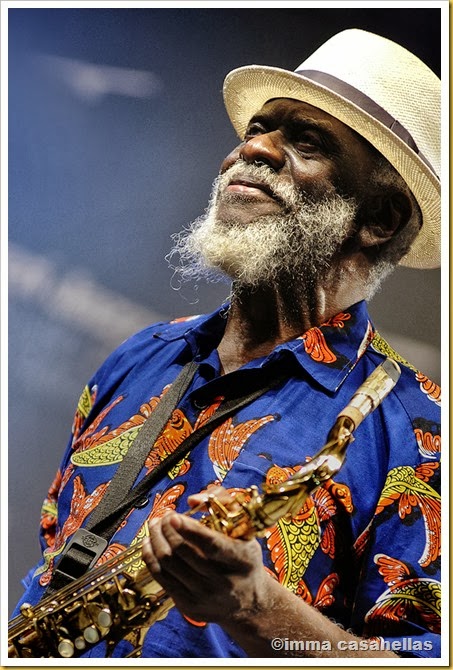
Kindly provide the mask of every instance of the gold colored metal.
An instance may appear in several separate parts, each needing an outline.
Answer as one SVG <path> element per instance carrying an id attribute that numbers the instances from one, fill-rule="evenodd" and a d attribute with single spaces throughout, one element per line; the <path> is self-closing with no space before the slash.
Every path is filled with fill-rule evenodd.
<path id="1" fill-rule="evenodd" d="M 157 621 L 163 619 L 174 604 L 169 596 L 144 568 L 131 575 L 125 570 L 131 563 L 141 557 L 142 543 L 137 543 L 71 583 L 50 597 L 46 597 L 34 607 L 27 603 L 21 606 L 19 615 L 10 622 L 8 634 L 8 657 L 13 658 L 29 658 L 76 657 L 101 640 L 107 643 L 106 657 L 110 657 L 120 640 L 128 640 L 134 648 L 128 657 L 139 657 L 147 630 Z M 191 515 L 203 509 L 204 513 L 200 521 L 208 527 L 231 537 L 246 539 L 261 536 L 284 517 L 293 517 L 299 512 L 306 499 L 314 489 L 337 474 L 344 462 L 347 448 L 353 439 L 353 432 L 365 417 L 379 405 L 396 383 L 400 372 L 399 367 L 392 359 L 386 359 L 354 394 L 350 402 L 338 416 L 322 449 L 307 463 L 285 481 L 273 486 L 264 484 L 261 492 L 254 486 L 235 497 L 230 507 L 209 494 L 203 504 L 186 513 Z"/>

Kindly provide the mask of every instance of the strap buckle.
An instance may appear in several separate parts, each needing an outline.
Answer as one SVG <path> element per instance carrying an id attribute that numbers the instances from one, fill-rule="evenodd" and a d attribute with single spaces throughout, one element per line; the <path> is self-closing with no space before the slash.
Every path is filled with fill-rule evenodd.
<path id="1" fill-rule="evenodd" d="M 74 534 L 64 551 L 54 571 L 67 580 L 71 581 L 79 577 L 92 567 L 103 553 L 108 544 L 107 540 L 93 533 L 80 527 Z"/>

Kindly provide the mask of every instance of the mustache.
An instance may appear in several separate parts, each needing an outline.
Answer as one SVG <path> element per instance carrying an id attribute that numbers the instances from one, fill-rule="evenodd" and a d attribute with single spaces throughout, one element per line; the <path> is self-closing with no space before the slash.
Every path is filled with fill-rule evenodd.
<path id="1" fill-rule="evenodd" d="M 259 186 L 265 189 L 288 210 L 292 209 L 303 202 L 313 202 L 313 198 L 308 196 L 305 192 L 296 188 L 293 184 L 287 183 L 282 183 L 281 177 L 278 176 L 271 167 L 265 164 L 254 164 L 248 163 L 242 159 L 238 159 L 235 163 L 217 177 L 215 184 L 216 188 L 216 197 L 222 197 L 226 188 L 231 182 L 240 180 L 255 183 Z"/>

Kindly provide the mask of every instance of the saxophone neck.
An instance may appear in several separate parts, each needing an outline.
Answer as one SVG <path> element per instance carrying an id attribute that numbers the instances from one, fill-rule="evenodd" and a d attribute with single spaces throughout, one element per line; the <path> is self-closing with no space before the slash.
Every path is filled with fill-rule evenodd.
<path id="1" fill-rule="evenodd" d="M 382 364 L 378 366 L 356 391 L 346 406 L 338 415 L 329 433 L 326 444 L 310 461 L 305 464 L 293 475 L 285 481 L 273 486 L 265 485 L 261 497 L 257 493 L 251 500 L 250 509 L 252 525 L 257 529 L 258 534 L 277 523 L 279 519 L 285 516 L 295 516 L 300 510 L 309 494 L 320 485 L 337 474 L 344 462 L 348 445 L 353 441 L 353 432 L 372 411 L 377 408 L 397 383 L 401 371 L 397 363 L 388 357 Z"/>
<path id="2" fill-rule="evenodd" d="M 264 485 L 262 494 L 259 501 L 252 498 L 252 506 L 254 515 L 258 518 L 256 522 L 260 532 L 274 525 L 284 516 L 292 517 L 298 514 L 310 493 L 323 483 L 334 476 L 341 468 L 345 459 L 347 446 L 353 439 L 351 421 L 346 417 L 339 417 L 330 432 L 328 441 L 321 451 L 305 464 L 294 474 L 286 480 L 275 485 Z"/>

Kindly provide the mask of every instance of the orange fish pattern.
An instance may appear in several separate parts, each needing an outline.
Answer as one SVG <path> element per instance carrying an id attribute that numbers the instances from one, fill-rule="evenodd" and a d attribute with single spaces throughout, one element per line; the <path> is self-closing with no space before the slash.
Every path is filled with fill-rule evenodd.
<path id="1" fill-rule="evenodd" d="M 299 513 L 291 519 L 282 518 L 267 534 L 267 545 L 276 574 L 283 585 L 306 600 L 314 600 L 302 578 L 318 547 L 333 559 L 335 552 L 337 539 L 335 526 L 332 520 L 340 507 L 348 514 L 352 514 L 353 508 L 351 493 L 346 485 L 327 480 L 308 497 Z M 274 485 L 284 481 L 300 468 L 281 468 L 273 465 L 267 473 L 266 483 Z M 332 591 L 337 582 L 332 582 Z"/>
<path id="2" fill-rule="evenodd" d="M 328 346 L 323 333 L 319 328 L 313 327 L 302 337 L 305 343 L 305 349 L 309 356 L 316 362 L 331 363 L 335 362 L 337 358 L 335 354 Z"/>
<path id="3" fill-rule="evenodd" d="M 354 320 L 350 312 L 342 312 L 324 322 L 320 327 L 312 327 L 299 338 L 304 342 L 306 353 L 316 362 L 332 365 L 334 367 L 342 367 L 344 363 L 343 356 L 327 343 L 329 335 L 337 330 L 345 329 L 349 325 L 348 322 Z M 374 336 L 374 330 L 370 322 L 368 321 L 365 333 L 356 351 L 357 358 L 361 357 L 372 340 Z"/>
<path id="4" fill-rule="evenodd" d="M 422 567 L 427 567 L 440 556 L 440 495 L 429 483 L 440 463 L 435 463 L 424 463 L 414 468 L 407 466 L 403 466 L 392 469 L 388 474 L 376 511 L 376 515 L 381 514 L 385 508 L 397 503 L 399 518 L 403 520 L 412 515 L 415 509 L 420 510 L 424 522 L 426 541 L 424 550 L 418 561 Z"/>
<path id="5" fill-rule="evenodd" d="M 422 392 L 426 394 L 429 399 L 435 403 L 440 406 L 441 402 L 441 390 L 440 386 L 433 382 L 426 376 L 419 372 L 416 373 L 416 378 L 420 385 Z"/>
<path id="6" fill-rule="evenodd" d="M 185 439 L 206 422 L 210 418 L 221 403 L 224 398 L 216 398 L 214 402 L 206 408 L 201 411 L 193 427 L 182 411 L 178 409 L 174 410 L 170 420 L 159 437 L 145 462 L 145 467 L 150 471 L 155 467 L 178 447 Z M 190 467 L 190 462 L 186 456 L 174 466 L 169 472 L 169 477 L 173 479 L 178 476 L 186 474 Z"/>
<path id="7" fill-rule="evenodd" d="M 424 432 L 421 428 L 415 427 L 414 431 L 420 454 L 426 458 L 434 458 L 441 450 L 441 436 L 430 431 Z"/>
<path id="8" fill-rule="evenodd" d="M 309 604 L 312 605 L 321 611 L 330 607 L 335 602 L 334 592 L 340 581 L 339 575 L 335 573 L 331 573 L 327 577 L 323 579 L 314 599 L 303 579 L 300 579 L 296 594 Z"/>
<path id="9" fill-rule="evenodd" d="M 250 372 L 283 355 L 292 365 L 290 378 L 219 425 L 151 489 L 148 498 L 122 522 L 101 562 L 146 536 L 148 520 L 166 509 L 187 510 L 187 497 L 222 481 L 229 491 L 244 491 L 248 487 L 281 482 L 298 469 L 305 455 L 312 456 L 320 449 L 334 419 L 360 384 L 383 359 L 383 353 L 401 362 L 402 375 L 394 390 L 377 411 L 360 425 L 341 472 L 314 491 L 292 520 L 282 519 L 260 539 L 266 571 L 288 590 L 357 635 L 427 637 L 433 644 L 432 657 L 439 653 L 440 529 L 439 463 L 440 457 L 440 387 L 405 362 L 375 331 L 364 303 L 358 303 L 290 342 L 281 344 L 268 359 L 248 363 L 240 373 L 241 385 Z M 94 376 L 82 394 L 74 421 L 74 434 L 41 512 L 41 539 L 44 556 L 37 569 L 29 573 L 24 599 L 36 603 L 69 537 L 98 504 L 112 475 L 188 356 L 197 356 L 201 362 L 193 383 L 193 390 L 213 388 L 210 405 L 200 412 L 190 391 L 178 405 L 146 460 L 143 474 L 155 468 L 222 405 L 219 360 L 215 347 L 225 323 L 225 308 L 216 314 L 152 326 L 123 344 Z M 187 621 L 174 609 L 145 636 L 144 657 L 211 655 L 241 656 L 241 651 L 218 627 Z M 174 629 L 182 634 L 172 637 L 175 647 L 168 651 L 168 637 Z"/>
<path id="10" fill-rule="evenodd" d="M 423 579 L 413 575 L 408 565 L 392 557 L 382 554 L 377 554 L 374 558 L 379 572 L 388 588 L 377 600 L 375 605 L 370 609 L 365 618 L 367 634 L 376 635 L 378 630 L 382 634 L 391 635 L 399 631 L 402 619 L 408 619 L 436 634 L 440 634 L 441 610 L 441 598 L 440 583 L 436 580 L 427 578 Z"/>
<path id="11" fill-rule="evenodd" d="M 215 473 L 219 482 L 222 482 L 228 472 L 241 451 L 245 443 L 250 437 L 254 433 L 262 427 L 276 418 L 272 414 L 259 419 L 255 419 L 234 425 L 232 418 L 227 419 L 221 426 L 214 430 L 209 440 L 208 455 L 212 462 Z"/>

